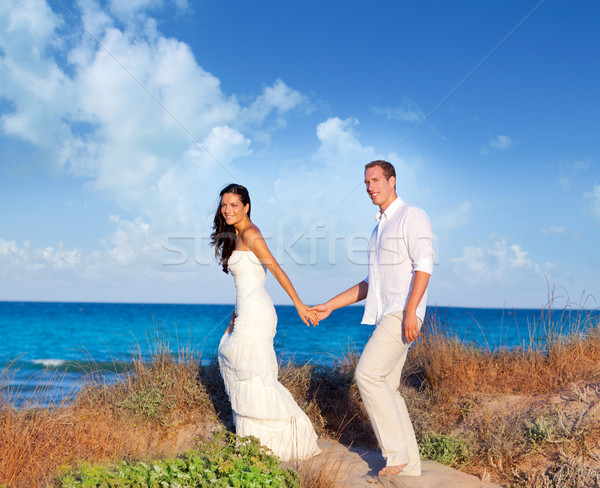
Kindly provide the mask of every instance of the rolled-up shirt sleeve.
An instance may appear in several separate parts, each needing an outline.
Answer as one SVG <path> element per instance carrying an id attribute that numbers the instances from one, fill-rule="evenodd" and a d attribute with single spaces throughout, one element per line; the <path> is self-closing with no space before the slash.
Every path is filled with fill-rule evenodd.
<path id="1" fill-rule="evenodd" d="M 420 271 L 432 275 L 435 255 L 433 249 L 433 236 L 430 221 L 426 213 L 421 208 L 413 207 L 408 212 L 407 218 L 405 222 L 404 233 L 409 256 L 412 262 L 413 272 Z"/>

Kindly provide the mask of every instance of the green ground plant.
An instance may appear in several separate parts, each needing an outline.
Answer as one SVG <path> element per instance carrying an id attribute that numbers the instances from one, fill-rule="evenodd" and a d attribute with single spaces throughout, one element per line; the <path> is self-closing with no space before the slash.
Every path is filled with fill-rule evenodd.
<path id="1" fill-rule="evenodd" d="M 181 456 L 164 459 L 133 463 L 122 462 L 116 465 L 101 465 L 81 464 L 75 469 L 65 466 L 56 486 L 63 488 L 113 487 L 145 486 L 150 487 L 178 487 L 199 486 L 248 488 L 252 487 L 293 488 L 300 488 L 300 479 L 297 473 L 291 469 L 282 467 L 279 460 L 262 447 L 256 438 L 240 438 L 223 429 L 218 429 L 213 434 L 213 439 L 200 444 L 196 449 L 187 451 Z"/>
<path id="2" fill-rule="evenodd" d="M 424 436 L 419 443 L 419 451 L 422 458 L 438 462 L 453 467 L 461 467 L 469 463 L 472 457 L 471 449 L 468 441 L 463 438 L 453 434 L 441 434 L 433 433 Z"/>

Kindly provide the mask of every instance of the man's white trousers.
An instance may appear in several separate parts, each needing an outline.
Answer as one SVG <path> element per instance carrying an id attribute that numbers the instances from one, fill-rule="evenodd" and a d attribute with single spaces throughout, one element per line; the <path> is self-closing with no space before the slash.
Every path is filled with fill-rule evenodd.
<path id="1" fill-rule="evenodd" d="M 403 338 L 402 312 L 395 312 L 383 316 L 365 347 L 357 365 L 355 376 L 361 396 L 388 467 L 408 464 L 401 474 L 416 476 L 421 475 L 421 465 L 418 447 L 413 428 L 404 400 L 398 390 L 402 371 L 410 345 Z"/>

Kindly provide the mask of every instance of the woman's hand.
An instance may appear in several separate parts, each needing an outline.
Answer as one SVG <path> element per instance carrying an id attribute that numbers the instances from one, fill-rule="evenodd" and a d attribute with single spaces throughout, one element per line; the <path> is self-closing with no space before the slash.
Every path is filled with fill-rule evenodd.
<path id="1" fill-rule="evenodd" d="M 318 317 L 316 311 L 308 310 L 308 307 L 302 303 L 296 306 L 298 314 L 304 323 L 308 326 L 312 325 L 315 326 L 319 323 Z"/>

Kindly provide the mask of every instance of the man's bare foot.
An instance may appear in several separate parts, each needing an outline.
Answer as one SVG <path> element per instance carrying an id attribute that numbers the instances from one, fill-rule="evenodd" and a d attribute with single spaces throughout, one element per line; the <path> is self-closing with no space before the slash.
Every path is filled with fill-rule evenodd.
<path id="1" fill-rule="evenodd" d="M 380 476 L 395 476 L 402 473 L 403 469 L 409 464 L 407 463 L 406 463 L 402 465 L 392 466 L 387 466 L 380 470 L 379 473 Z"/>

